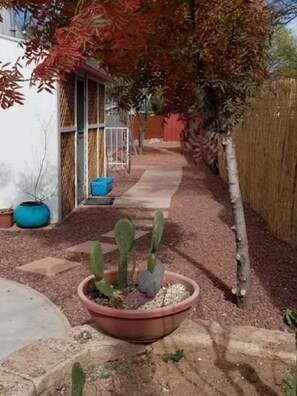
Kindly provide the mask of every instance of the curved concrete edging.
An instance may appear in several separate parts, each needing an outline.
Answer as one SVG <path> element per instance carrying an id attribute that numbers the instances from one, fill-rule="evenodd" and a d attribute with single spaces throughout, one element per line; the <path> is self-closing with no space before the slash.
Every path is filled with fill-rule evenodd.
<path id="1" fill-rule="evenodd" d="M 214 350 L 219 349 L 227 360 L 228 356 L 241 355 L 256 357 L 263 359 L 276 359 L 287 365 L 293 365 L 296 360 L 294 334 L 250 327 L 232 327 L 222 326 L 215 322 L 196 321 L 186 320 L 175 332 L 150 346 L 135 344 L 131 344 L 109 337 L 86 325 L 71 329 L 66 337 L 58 339 L 44 339 L 34 343 L 14 353 L 0 362 L 0 388 L 3 396 L 45 396 L 57 387 L 69 382 L 73 363 L 79 361 L 85 370 L 96 364 L 140 354 L 149 348 L 155 353 L 171 352 L 177 348 L 184 348 L 185 352 L 202 349 L 210 348 Z"/>
<path id="2" fill-rule="evenodd" d="M 0 298 L 1 302 L 0 307 L 0 344 L 0 358 L 7 356 L 11 353 L 41 338 L 48 337 L 59 337 L 63 336 L 69 331 L 70 325 L 67 319 L 54 303 L 45 296 L 37 291 L 27 286 L 6 279 L 0 278 Z"/>

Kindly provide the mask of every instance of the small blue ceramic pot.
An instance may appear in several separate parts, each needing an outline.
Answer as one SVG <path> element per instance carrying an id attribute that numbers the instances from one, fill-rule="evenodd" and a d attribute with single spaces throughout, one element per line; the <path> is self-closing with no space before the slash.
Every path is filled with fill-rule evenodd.
<path id="1" fill-rule="evenodd" d="M 14 213 L 14 220 L 16 224 L 20 227 L 25 228 L 39 228 L 44 226 L 48 224 L 50 217 L 50 211 L 47 205 L 39 202 L 31 201 L 21 203 L 15 210 Z"/>

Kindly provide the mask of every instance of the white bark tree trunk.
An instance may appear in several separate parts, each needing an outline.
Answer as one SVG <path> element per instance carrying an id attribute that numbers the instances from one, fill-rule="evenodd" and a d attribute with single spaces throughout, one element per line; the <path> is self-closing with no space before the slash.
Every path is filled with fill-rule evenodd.
<path id="1" fill-rule="evenodd" d="M 244 212 L 242 199 L 240 190 L 236 155 L 231 133 L 229 133 L 223 137 L 223 145 L 226 155 L 226 160 L 228 177 L 229 189 L 235 224 L 234 229 L 236 237 L 236 249 L 237 271 L 237 290 L 236 288 L 237 303 L 239 308 L 249 308 L 252 304 L 252 282 L 248 242 Z"/>

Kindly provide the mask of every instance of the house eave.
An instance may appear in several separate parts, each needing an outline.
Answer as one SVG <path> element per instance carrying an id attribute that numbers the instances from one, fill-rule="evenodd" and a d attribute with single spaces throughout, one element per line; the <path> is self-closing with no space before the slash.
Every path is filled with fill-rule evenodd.
<path id="1" fill-rule="evenodd" d="M 116 83 L 115 80 L 105 74 L 94 67 L 90 65 L 85 63 L 79 68 L 86 72 L 90 74 L 103 82 L 111 84 L 115 84 Z"/>

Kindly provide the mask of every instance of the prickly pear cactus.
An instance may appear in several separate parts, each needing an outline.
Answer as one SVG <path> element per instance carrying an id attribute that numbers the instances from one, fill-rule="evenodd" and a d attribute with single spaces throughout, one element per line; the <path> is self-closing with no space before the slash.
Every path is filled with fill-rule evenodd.
<path id="1" fill-rule="evenodd" d="M 113 290 L 110 284 L 107 280 L 103 279 L 102 279 L 98 281 L 95 281 L 95 285 L 98 290 L 104 295 L 109 298 L 111 298 L 113 295 Z"/>
<path id="2" fill-rule="evenodd" d="M 95 276 L 96 280 L 98 280 L 98 281 L 102 279 L 104 274 L 104 262 L 102 248 L 100 243 L 96 241 L 97 242 L 94 242 L 91 249 L 90 258 L 90 266 L 91 270 Z"/>
<path id="3" fill-rule="evenodd" d="M 151 298 L 149 298 L 143 293 L 138 289 L 135 289 L 127 296 L 123 302 L 123 305 L 125 309 L 136 309 L 151 300 Z"/>
<path id="4" fill-rule="evenodd" d="M 163 234 L 164 228 L 164 217 L 163 213 L 159 211 L 154 217 L 153 223 L 152 236 L 151 243 L 151 247 L 149 255 L 147 264 L 148 266 L 148 270 L 152 273 L 154 269 L 156 264 L 156 254 Z"/>
<path id="5" fill-rule="evenodd" d="M 160 289 L 162 281 L 164 274 L 164 269 L 163 265 L 159 264 L 158 265 L 157 264 L 152 272 L 151 272 L 147 270 L 141 271 L 138 274 L 138 286 L 141 291 L 146 294 L 147 297 L 152 297 L 156 296 L 156 295 Z"/>
<path id="6" fill-rule="evenodd" d="M 115 228 L 115 239 L 120 251 L 120 258 L 118 268 L 118 287 L 122 290 L 126 288 L 127 284 L 127 268 L 128 264 L 127 253 L 131 251 L 134 247 L 134 243 L 135 231 L 134 226 L 131 220 L 127 219 L 121 219 L 116 222 Z"/>
<path id="7" fill-rule="evenodd" d="M 135 236 L 135 231 L 134 226 L 131 220 L 127 219 L 122 219 L 118 220 L 115 226 L 115 239 L 121 253 L 125 254 L 132 250 Z"/>
<path id="8" fill-rule="evenodd" d="M 108 281 L 103 278 L 104 276 L 104 262 L 102 248 L 100 243 L 96 241 L 97 242 L 94 242 L 91 249 L 90 258 L 90 266 L 92 271 L 95 276 L 95 285 L 98 290 L 104 295 L 109 298 L 113 296 L 113 290 L 111 286 Z"/>
<path id="9" fill-rule="evenodd" d="M 73 364 L 72 369 L 72 380 L 71 395 L 74 396 L 83 396 L 83 391 L 85 383 L 86 380 L 85 375 L 79 362 L 77 362 Z"/>

